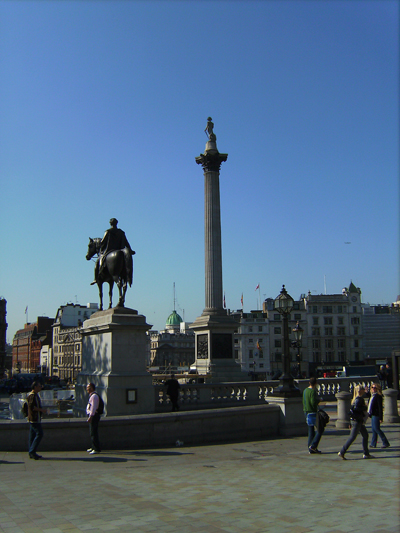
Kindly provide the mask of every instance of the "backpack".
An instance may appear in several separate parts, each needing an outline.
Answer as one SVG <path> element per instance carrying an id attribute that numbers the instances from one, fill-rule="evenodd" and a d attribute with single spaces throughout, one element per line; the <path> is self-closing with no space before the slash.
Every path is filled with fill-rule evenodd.
<path id="1" fill-rule="evenodd" d="M 97 414 L 102 415 L 104 412 L 104 402 L 99 394 L 95 393 L 98 397 L 99 399 L 99 403 L 98 407 L 96 411 Z"/>
<path id="2" fill-rule="evenodd" d="M 330 418 L 329 416 L 324 410 L 320 409 L 318 412 L 319 418 L 320 416 L 323 421 L 326 426 L 329 422 Z"/>
<path id="3" fill-rule="evenodd" d="M 27 418 L 28 416 L 28 402 L 26 401 L 24 401 L 21 408 L 21 412 L 23 416 L 23 417 Z"/>

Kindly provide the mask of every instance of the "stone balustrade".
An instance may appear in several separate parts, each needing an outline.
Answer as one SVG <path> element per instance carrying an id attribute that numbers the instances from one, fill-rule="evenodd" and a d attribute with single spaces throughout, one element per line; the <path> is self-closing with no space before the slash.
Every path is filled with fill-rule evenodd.
<path id="1" fill-rule="evenodd" d="M 268 396 L 273 395 L 273 391 L 279 384 L 278 380 L 243 382 L 213 384 L 209 383 L 180 385 L 180 405 L 186 410 L 203 408 L 228 407 L 243 405 L 253 405 L 268 402 Z M 318 379 L 318 394 L 323 401 L 336 401 L 336 395 L 341 392 L 353 393 L 354 386 L 361 383 L 368 389 L 373 382 L 377 381 L 376 376 L 357 378 L 324 378 Z M 155 412 L 166 412 L 171 409 L 170 402 L 166 392 L 166 387 L 162 385 L 154 385 L 155 395 Z M 310 384 L 308 379 L 294 380 L 301 392 Z"/>

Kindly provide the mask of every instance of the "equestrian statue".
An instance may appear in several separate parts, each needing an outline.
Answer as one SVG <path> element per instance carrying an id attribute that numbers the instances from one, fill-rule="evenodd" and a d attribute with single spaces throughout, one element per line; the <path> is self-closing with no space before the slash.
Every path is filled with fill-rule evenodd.
<path id="1" fill-rule="evenodd" d="M 116 307 L 124 307 L 127 285 L 131 286 L 133 278 L 133 261 L 132 256 L 136 253 L 132 249 L 124 233 L 121 229 L 117 228 L 118 221 L 113 217 L 110 221 L 110 227 L 105 233 L 103 238 L 89 238 L 88 252 L 86 256 L 87 261 L 98 255 L 96 262 L 95 269 L 95 279 L 90 285 L 97 284 L 99 289 L 100 305 L 100 310 L 103 310 L 103 292 L 102 287 L 103 283 L 109 283 L 109 308 L 112 308 L 112 294 L 114 282 L 117 284 L 119 291 L 119 301 Z"/>

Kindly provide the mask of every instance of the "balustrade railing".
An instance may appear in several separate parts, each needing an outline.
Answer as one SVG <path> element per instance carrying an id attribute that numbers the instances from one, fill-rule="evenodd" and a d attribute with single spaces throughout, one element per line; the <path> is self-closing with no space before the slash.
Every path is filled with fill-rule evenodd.
<path id="1" fill-rule="evenodd" d="M 204 383 L 200 384 L 181 384 L 179 403 L 185 409 L 195 409 L 219 407 L 228 407 L 242 405 L 254 405 L 268 402 L 268 396 L 272 395 L 275 388 L 279 385 L 279 381 L 269 380 L 270 381 L 223 383 L 219 384 Z M 323 402 L 336 401 L 336 394 L 340 392 L 348 392 L 353 393 L 354 386 L 361 383 L 369 390 L 371 384 L 378 381 L 376 376 L 357 378 L 324 378 L 318 379 L 317 393 Z M 170 411 L 171 405 L 164 385 L 154 384 L 156 404 L 156 412 Z M 301 392 L 309 385 L 309 379 L 294 380 Z"/>

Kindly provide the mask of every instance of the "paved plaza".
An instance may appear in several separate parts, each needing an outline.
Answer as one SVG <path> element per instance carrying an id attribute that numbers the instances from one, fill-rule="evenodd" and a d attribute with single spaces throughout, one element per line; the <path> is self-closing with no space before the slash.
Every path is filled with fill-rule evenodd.
<path id="1" fill-rule="evenodd" d="M 43 452 L 43 460 L 30 460 L 27 453 L 0 452 L 0 531 L 10 533 L 102 532 L 106 531 L 176 533 L 235 533 L 244 532 L 265 533 L 338 533 L 351 532 L 398 533 L 400 529 L 399 512 L 399 498 L 400 434 L 398 425 L 382 425 L 391 443 L 391 448 L 371 450 L 376 459 L 362 460 L 360 435 L 348 452 L 346 462 L 336 455 L 350 432 L 337 431 L 331 422 L 320 443 L 321 455 L 308 455 L 306 437 L 213 445 L 140 450 L 130 450 L 112 451 L 90 456 L 85 452 Z M 89 444 L 89 439 L 81 444 L 84 450 Z"/>

